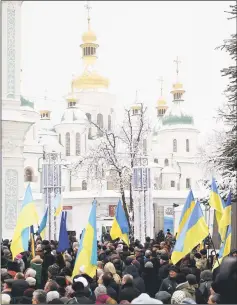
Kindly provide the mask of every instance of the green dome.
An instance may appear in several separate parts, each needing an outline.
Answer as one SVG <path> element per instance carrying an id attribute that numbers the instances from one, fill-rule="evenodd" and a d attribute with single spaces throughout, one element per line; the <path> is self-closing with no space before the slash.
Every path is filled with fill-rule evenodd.
<path id="1" fill-rule="evenodd" d="M 181 100 L 178 101 L 174 99 L 172 107 L 168 109 L 162 119 L 162 124 L 163 126 L 172 125 L 192 125 L 194 124 L 194 120 L 192 115 L 187 112 L 185 108 L 185 102 Z"/>
<path id="2" fill-rule="evenodd" d="M 34 102 L 32 102 L 26 99 L 22 96 L 20 96 L 21 106 L 25 107 L 29 107 L 33 109 L 34 109 Z"/>

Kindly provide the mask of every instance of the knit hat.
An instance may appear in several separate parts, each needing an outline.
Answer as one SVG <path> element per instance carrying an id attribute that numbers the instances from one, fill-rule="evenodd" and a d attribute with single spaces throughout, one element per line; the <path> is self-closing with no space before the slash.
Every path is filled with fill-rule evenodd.
<path id="1" fill-rule="evenodd" d="M 196 285 L 197 284 L 197 280 L 195 275 L 191 274 L 189 274 L 186 276 L 187 282 L 188 280 L 189 285 Z"/>
<path id="2" fill-rule="evenodd" d="M 147 294 L 145 293 L 141 293 L 139 297 L 135 298 L 131 303 L 132 304 L 162 304 L 162 302 L 156 299 L 152 298 Z"/>
<path id="3" fill-rule="evenodd" d="M 169 271 L 173 271 L 177 273 L 179 272 L 179 270 L 177 266 L 173 265 L 171 267 L 170 265 Z"/>
<path id="4" fill-rule="evenodd" d="M 199 253 L 195 253 L 194 257 L 198 259 L 201 259 L 201 254 Z"/>
<path id="5" fill-rule="evenodd" d="M 28 283 L 30 287 L 34 287 L 36 284 L 36 279 L 32 277 L 27 277 L 26 280 Z"/>
<path id="6" fill-rule="evenodd" d="M 186 267 L 182 267 L 181 269 L 180 267 L 180 272 L 181 272 L 187 276 L 187 275 L 191 274 L 191 272 L 190 268 Z"/>
<path id="7" fill-rule="evenodd" d="M 201 251 L 200 249 L 200 254 L 203 255 L 207 255 L 207 250 L 206 249 L 202 249 Z"/>
<path id="8" fill-rule="evenodd" d="M 52 276 L 56 276 L 59 272 L 59 268 L 58 265 L 54 264 L 48 267 L 48 271 Z"/>
<path id="9" fill-rule="evenodd" d="M 212 271 L 208 270 L 205 270 L 200 273 L 200 278 L 203 282 L 208 281 L 212 281 L 213 276 Z"/>
<path id="10" fill-rule="evenodd" d="M 78 275 L 74 277 L 73 280 L 74 283 L 81 282 L 85 288 L 86 287 L 88 286 L 88 282 L 86 278 L 80 275 Z"/>
<path id="11" fill-rule="evenodd" d="M 144 267 L 147 268 L 153 268 L 153 263 L 149 261 L 147 262 L 146 262 Z"/>
<path id="12" fill-rule="evenodd" d="M 60 296 L 58 292 L 59 291 L 49 291 L 47 294 L 46 299 L 47 303 L 48 303 L 54 299 L 58 299 Z"/>
<path id="13" fill-rule="evenodd" d="M 171 299 L 171 304 L 181 304 L 186 297 L 186 296 L 185 292 L 181 290 L 178 290 L 174 292 Z"/>
<path id="14" fill-rule="evenodd" d="M 165 304 L 170 304 L 171 296 L 172 295 L 165 291 L 158 291 L 160 292 L 156 293 L 155 297 L 158 301 L 159 300 Z"/>

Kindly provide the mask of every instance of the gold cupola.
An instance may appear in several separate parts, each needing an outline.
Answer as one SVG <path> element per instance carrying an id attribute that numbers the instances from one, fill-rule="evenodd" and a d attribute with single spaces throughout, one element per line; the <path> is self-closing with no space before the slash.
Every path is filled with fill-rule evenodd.
<path id="1" fill-rule="evenodd" d="M 161 84 L 160 91 L 161 91 L 159 99 L 158 98 L 156 109 L 157 107 L 157 115 L 158 117 L 162 117 L 165 113 L 168 108 L 167 103 L 164 97 L 163 96 L 163 79 L 162 76 L 159 80 L 160 84 Z"/>
<path id="2" fill-rule="evenodd" d="M 74 93 L 73 82 L 73 81 L 72 79 L 71 86 L 71 92 L 66 96 L 66 100 L 68 105 L 68 108 L 71 108 L 76 107 L 77 102 L 77 98 Z"/>
<path id="3" fill-rule="evenodd" d="M 182 100 L 183 95 L 185 92 L 184 88 L 183 90 L 183 85 L 180 81 L 179 83 L 178 77 L 179 71 L 179 63 L 181 63 L 181 60 L 180 62 L 178 56 L 174 61 L 176 64 L 176 69 L 177 79 L 175 84 L 173 84 L 173 89 L 172 87 L 171 94 L 173 95 L 173 99 L 174 101 L 181 100 L 182 102 L 183 98 Z"/>
<path id="4" fill-rule="evenodd" d="M 40 112 L 41 119 L 44 120 L 50 120 L 50 117 L 51 111 L 47 110 L 42 110 L 38 111 Z"/>
<path id="5" fill-rule="evenodd" d="M 78 90 L 89 89 L 107 89 L 109 86 L 109 80 L 98 73 L 94 70 L 94 65 L 96 64 L 97 56 L 97 48 L 100 46 L 96 43 L 97 39 L 96 35 L 91 29 L 89 10 L 92 8 L 88 5 L 88 0 L 86 7 L 88 11 L 88 30 L 82 35 L 82 39 L 83 43 L 80 46 L 82 50 L 82 57 L 84 64 L 84 72 L 78 77 L 74 79 L 72 84 L 74 89 Z"/>

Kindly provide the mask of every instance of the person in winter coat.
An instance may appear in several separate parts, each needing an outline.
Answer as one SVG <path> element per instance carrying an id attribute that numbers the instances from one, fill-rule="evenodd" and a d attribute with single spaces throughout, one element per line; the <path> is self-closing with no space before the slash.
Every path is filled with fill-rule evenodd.
<path id="1" fill-rule="evenodd" d="M 73 283 L 72 288 L 74 292 L 73 298 L 68 301 L 68 304 L 93 304 L 94 302 L 86 296 L 85 288 L 82 282 L 78 281 Z"/>
<path id="2" fill-rule="evenodd" d="M 29 283 L 22 279 L 19 280 L 14 280 L 14 282 L 12 284 L 12 289 L 11 293 L 12 301 L 13 304 L 19 304 L 21 301 L 25 290 L 29 288 Z"/>
<path id="3" fill-rule="evenodd" d="M 199 289 L 202 295 L 205 304 L 206 302 L 207 304 L 210 294 L 211 294 L 210 290 L 212 282 L 213 275 L 211 271 L 209 270 L 204 270 L 206 271 L 202 271 L 200 275 L 200 284 Z"/>
<path id="4" fill-rule="evenodd" d="M 107 295 L 111 297 L 113 299 L 117 301 L 118 301 L 118 294 L 116 290 L 111 286 L 111 284 L 113 280 L 112 274 L 110 273 L 106 273 L 102 275 L 102 285 L 104 285 L 106 287 L 107 291 Z"/>
<path id="5" fill-rule="evenodd" d="M 134 287 L 135 287 L 141 292 L 139 293 L 144 293 L 145 291 L 145 285 L 144 280 L 141 276 L 140 278 L 137 268 L 133 265 L 131 265 L 127 267 L 125 272 L 127 272 L 123 275 L 128 274 L 130 274 L 133 278 Z"/>
<path id="6" fill-rule="evenodd" d="M 120 298 L 120 302 L 121 301 L 125 300 L 130 302 L 139 296 L 141 293 L 135 286 L 133 280 L 133 276 L 129 274 L 125 275 L 124 274 L 122 281 L 122 285 L 119 298 Z"/>
<path id="7" fill-rule="evenodd" d="M 162 281 L 159 291 L 165 291 L 171 294 L 172 295 L 175 290 L 177 285 L 176 280 L 176 279 L 178 272 L 178 268 L 174 265 L 169 268 L 169 276 Z"/>
<path id="8" fill-rule="evenodd" d="M 159 267 L 158 275 L 160 283 L 166 278 L 168 277 L 169 273 L 170 264 L 169 263 L 169 259 L 168 255 L 164 254 L 161 254 L 160 259 L 160 269 Z"/>
<path id="9" fill-rule="evenodd" d="M 154 298 L 156 293 L 158 290 L 158 280 L 156 272 L 152 263 L 153 262 L 147 262 L 144 267 L 144 271 L 142 275 L 145 285 L 145 292 L 152 298 Z"/>
<path id="10" fill-rule="evenodd" d="M 40 257 L 41 256 L 34 256 L 36 257 L 32 259 L 30 263 L 30 268 L 31 268 L 36 271 L 36 277 L 35 275 L 36 281 L 36 289 L 38 289 L 43 288 L 41 284 L 42 269 L 42 265 L 43 261 Z"/>
<path id="11" fill-rule="evenodd" d="M 201 292 L 200 291 L 198 287 L 198 285 L 197 281 L 196 276 L 192 274 L 188 274 L 186 277 L 187 281 L 188 281 L 189 285 L 195 289 L 195 299 L 197 304 L 204 304 L 205 302 Z"/>
<path id="12" fill-rule="evenodd" d="M 101 285 L 99 286 L 95 289 L 95 295 L 96 299 L 95 304 L 116 304 L 118 303 L 107 294 L 107 290 L 105 286 Z"/>
<path id="13" fill-rule="evenodd" d="M 51 266 L 55 263 L 55 259 L 54 255 L 51 254 L 51 249 L 50 245 L 47 245 L 43 247 L 44 249 L 44 254 L 42 266 L 42 285 L 43 287 L 46 283 L 48 279 L 48 270 L 49 266 Z"/>
<path id="14" fill-rule="evenodd" d="M 113 277 L 113 278 L 117 284 L 121 284 L 121 278 L 116 272 L 116 270 L 113 264 L 114 263 L 109 262 L 105 264 L 104 268 L 104 272 L 108 273 L 106 272 L 108 272 L 112 273 Z"/>
<path id="15" fill-rule="evenodd" d="M 180 291 L 184 293 L 185 297 L 186 298 L 190 298 L 196 301 L 195 294 L 195 288 L 189 285 L 188 281 L 186 280 L 186 276 L 184 274 L 180 273 L 179 273 L 176 278 L 176 281 L 177 285 L 175 291 L 172 296 L 172 299 L 176 299 L 176 296 L 178 296 Z"/>
<path id="16" fill-rule="evenodd" d="M 170 304 L 171 302 L 171 294 L 169 294 L 169 293 L 165 291 L 161 291 L 157 293 L 156 292 L 155 299 L 159 300 L 164 304 Z"/>

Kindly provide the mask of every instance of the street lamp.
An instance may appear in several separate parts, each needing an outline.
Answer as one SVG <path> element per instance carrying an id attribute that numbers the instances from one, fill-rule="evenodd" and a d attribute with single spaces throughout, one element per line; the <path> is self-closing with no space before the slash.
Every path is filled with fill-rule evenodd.
<path id="1" fill-rule="evenodd" d="M 148 166 L 148 158 L 143 156 L 134 160 L 133 177 L 133 183 L 134 205 L 134 235 L 135 239 L 139 239 L 141 241 L 145 241 L 146 236 L 153 238 L 154 232 L 154 209 L 152 197 L 151 176 L 151 170 Z"/>

